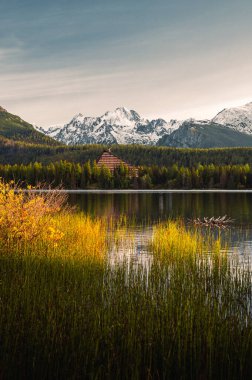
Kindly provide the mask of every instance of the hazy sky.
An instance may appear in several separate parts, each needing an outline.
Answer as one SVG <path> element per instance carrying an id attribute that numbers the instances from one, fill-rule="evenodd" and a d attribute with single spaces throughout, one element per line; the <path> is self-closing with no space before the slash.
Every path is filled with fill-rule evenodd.
<path id="1" fill-rule="evenodd" d="M 68 121 L 75 114 L 80 112 L 89 116 L 98 116 L 119 106 L 125 106 L 138 112 L 144 117 L 185 118 L 189 117 L 202 118 L 211 117 L 224 107 L 242 104 L 252 100 L 252 0 L 79 0 L 0 0 L 0 105 L 28 121 L 44 126 Z"/>

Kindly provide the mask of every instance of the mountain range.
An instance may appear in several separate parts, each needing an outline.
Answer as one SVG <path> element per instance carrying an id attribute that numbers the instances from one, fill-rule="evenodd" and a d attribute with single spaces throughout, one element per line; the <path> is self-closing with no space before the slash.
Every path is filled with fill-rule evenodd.
<path id="1" fill-rule="evenodd" d="M 180 126 L 180 122 L 171 120 L 169 123 L 162 119 L 150 120 L 143 118 L 135 111 L 122 107 L 112 112 L 108 112 L 99 117 L 86 117 L 81 114 L 76 115 L 71 121 L 62 127 L 58 126 L 51 127 L 47 130 L 38 127 L 37 130 L 59 141 L 68 145 L 87 144 L 104 144 L 108 145 L 115 144 L 135 144 L 156 145 L 160 138 L 176 129 Z"/>
<path id="2" fill-rule="evenodd" d="M 70 145 L 103 144 L 107 145 L 118 144 L 133 144 L 159 146 L 194 148 L 227 147 L 252 147 L 252 102 L 243 106 L 221 110 L 212 120 L 200 120 L 190 119 L 182 121 L 176 120 L 171 120 L 168 122 L 163 119 L 158 119 L 150 120 L 143 118 L 136 112 L 123 107 L 107 113 L 99 117 L 86 117 L 81 114 L 74 116 L 70 122 L 62 126 L 53 126 L 48 129 L 37 127 L 23 120 L 18 116 L 11 114 L 0 106 L 0 140 L 6 145 L 13 141 L 44 145 Z"/>
<path id="3" fill-rule="evenodd" d="M 157 143 L 158 146 L 165 146 L 183 148 L 209 148 L 213 147 L 217 148 L 230 147 L 247 147 L 252 146 L 252 135 L 247 135 L 227 126 L 215 123 L 211 121 L 186 121 L 176 130 L 170 134 L 164 135 Z"/>
<path id="4" fill-rule="evenodd" d="M 178 147 L 204 148 L 215 147 L 252 146 L 252 102 L 240 107 L 225 109 L 220 112 L 211 120 L 200 120 L 190 119 L 182 121 L 176 120 L 171 120 L 168 122 L 163 119 L 158 119 L 150 120 L 143 118 L 136 112 L 123 107 L 107 113 L 99 117 L 86 117 L 81 114 L 74 116 L 71 121 L 63 126 L 52 126 L 47 130 L 40 127 L 35 127 L 38 131 L 62 143 L 69 145 L 96 144 L 103 144 L 107 145 L 116 144 L 139 144 Z"/>

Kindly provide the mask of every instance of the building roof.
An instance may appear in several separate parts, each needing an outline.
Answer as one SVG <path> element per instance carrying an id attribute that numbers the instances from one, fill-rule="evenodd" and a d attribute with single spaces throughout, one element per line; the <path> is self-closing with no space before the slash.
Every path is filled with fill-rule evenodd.
<path id="1" fill-rule="evenodd" d="M 102 154 L 97 160 L 97 166 L 100 167 L 105 166 L 109 168 L 109 170 L 114 171 L 115 168 L 120 166 L 122 164 L 130 169 L 134 169 L 134 167 L 130 165 L 113 154 L 108 150 L 107 150 L 102 153 Z"/>

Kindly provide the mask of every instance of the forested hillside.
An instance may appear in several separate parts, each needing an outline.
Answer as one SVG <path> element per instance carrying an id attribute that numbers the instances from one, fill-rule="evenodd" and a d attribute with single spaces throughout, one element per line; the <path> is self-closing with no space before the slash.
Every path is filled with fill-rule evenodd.
<path id="1" fill-rule="evenodd" d="M 191 167 L 200 164 L 204 165 L 213 164 L 217 165 L 242 164 L 252 163 L 252 148 L 223 148 L 201 149 L 178 148 L 160 147 L 136 146 L 129 145 L 121 146 L 116 145 L 112 147 L 112 152 L 127 161 L 135 165 L 144 165 L 149 166 L 153 165 L 168 166 L 175 164 L 180 166 Z"/>
<path id="2" fill-rule="evenodd" d="M 6 111 L 4 108 L 0 107 L 0 136 L 13 141 L 20 141 L 30 143 L 40 144 L 57 145 L 58 143 L 51 138 L 35 130 L 33 126 L 23 120 L 18 116 L 12 114 Z"/>
<path id="3" fill-rule="evenodd" d="M 28 124 L 17 118 L 14 128 L 12 116 L 4 111 L 0 111 L 0 138 L 0 176 L 7 180 L 23 181 L 28 184 L 36 185 L 37 183 L 42 182 L 56 186 L 61 184 L 66 188 L 76 189 L 95 188 L 137 188 L 141 189 L 150 188 L 180 188 L 184 189 L 199 188 L 222 188 L 235 189 L 252 188 L 252 148 L 234 148 L 196 149 L 146 146 L 142 145 L 113 145 L 110 151 L 125 161 L 140 168 L 136 178 L 132 177 L 125 167 L 119 167 L 114 174 L 105 168 L 98 169 L 94 162 L 106 147 L 102 145 L 91 145 L 73 146 L 59 145 L 49 138 L 38 133 Z M 7 127 L 10 119 L 12 124 L 11 128 Z"/>
<path id="4" fill-rule="evenodd" d="M 125 189 L 129 188 L 138 189 L 218 189 L 239 189 L 252 188 L 252 165 L 199 165 L 188 168 L 183 166 L 174 165 L 165 167 L 157 166 L 139 167 L 138 174 L 134 176 L 126 167 L 122 165 L 116 169 L 113 174 L 107 167 L 97 167 L 96 163 L 92 164 L 88 162 L 82 165 L 65 161 L 44 165 L 37 163 L 26 165 L 0 165 L 0 176 L 8 181 L 13 180 L 25 185 L 32 185 L 43 184 L 47 187 L 49 186 L 56 187 L 62 184 L 64 188 L 71 189 L 90 189 L 94 188 L 109 189 Z"/>
<path id="5" fill-rule="evenodd" d="M 226 148 L 204 149 L 173 148 L 165 147 L 155 147 L 136 145 L 113 145 L 111 148 L 112 152 L 124 160 L 136 166 L 149 166 L 153 165 L 166 166 L 170 166 L 177 163 L 180 166 L 191 167 L 199 164 L 206 165 L 210 164 L 219 165 L 252 164 L 252 148 Z M 39 162 L 46 164 L 63 160 L 82 164 L 90 160 L 91 162 L 97 159 L 106 146 L 98 145 L 70 146 L 59 146 L 35 144 L 12 141 L 6 138 L 0 137 L 0 164 L 28 164 L 34 162 Z"/>

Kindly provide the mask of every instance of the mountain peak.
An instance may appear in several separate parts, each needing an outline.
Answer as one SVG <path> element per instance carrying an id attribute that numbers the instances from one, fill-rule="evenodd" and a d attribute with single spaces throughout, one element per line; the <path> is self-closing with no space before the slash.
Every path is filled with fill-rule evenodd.
<path id="1" fill-rule="evenodd" d="M 130 117 L 132 111 L 125 107 L 118 107 L 113 111 L 107 111 L 104 116 L 107 115 L 111 115 L 115 114 L 118 115 L 122 115 L 126 117 Z"/>
<path id="2" fill-rule="evenodd" d="M 82 118 L 85 116 L 81 113 L 79 113 L 75 115 L 73 119 Z"/>
<path id="3" fill-rule="evenodd" d="M 115 111 L 116 112 L 122 112 L 126 114 L 130 113 L 131 112 L 128 108 L 124 107 L 117 107 Z"/>
<path id="4" fill-rule="evenodd" d="M 83 122 L 84 117 L 82 113 L 79 113 L 75 115 L 74 116 L 71 120 L 70 123 L 76 123 Z"/>
<path id="5" fill-rule="evenodd" d="M 245 105 L 231 108 L 226 108 L 217 114 L 212 120 L 214 122 L 219 124 L 228 126 L 238 131 L 243 133 L 250 134 L 252 133 L 252 102 L 250 102 Z"/>
<path id="6" fill-rule="evenodd" d="M 123 107 L 119 107 L 112 111 L 107 111 L 104 115 L 96 117 L 85 117 L 81 114 L 77 115 L 67 124 L 65 124 L 63 128 L 55 129 L 49 129 L 43 132 L 59 141 L 70 145 L 81 144 L 93 144 L 97 143 L 110 145 L 113 144 L 143 144 L 154 145 L 164 133 L 170 133 L 171 128 L 165 120 L 160 119 L 152 121 L 141 117 L 136 111 Z"/>
<path id="7" fill-rule="evenodd" d="M 105 113 L 102 117 L 102 120 L 107 122 L 109 124 L 114 125 L 118 125 L 127 127 L 132 127 L 134 123 L 139 122 L 144 119 L 141 119 L 138 113 L 133 110 L 130 110 L 125 107 L 118 107 L 113 111 L 109 111 Z"/>
<path id="8" fill-rule="evenodd" d="M 0 112 L 7 112 L 7 110 L 0 106 Z"/>

